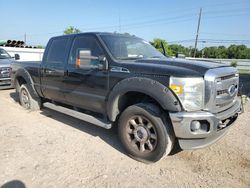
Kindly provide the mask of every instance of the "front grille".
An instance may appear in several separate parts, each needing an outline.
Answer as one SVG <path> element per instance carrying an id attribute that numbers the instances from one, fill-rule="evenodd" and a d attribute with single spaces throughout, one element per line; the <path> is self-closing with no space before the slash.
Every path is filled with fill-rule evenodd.
<path id="1" fill-rule="evenodd" d="M 222 95 L 227 93 L 229 91 L 226 89 L 224 90 L 219 90 L 217 91 L 217 95 Z"/>
<path id="2" fill-rule="evenodd" d="M 239 79 L 237 74 L 232 74 L 234 75 L 228 75 L 216 78 L 216 91 L 217 93 L 215 103 L 216 101 L 216 110 L 219 111 L 224 110 L 228 107 L 230 107 L 235 101 L 236 96 L 237 98 L 238 83 Z M 230 87 L 233 87 L 232 93 L 230 93 Z"/>
<path id="3" fill-rule="evenodd" d="M 225 76 L 219 78 L 222 80 L 224 80 L 229 79 L 235 77 L 235 74 L 230 74 L 232 75 L 229 75 Z"/>
<path id="4" fill-rule="evenodd" d="M 6 67 L 2 68 L 0 68 L 0 76 L 1 78 L 5 78 L 10 77 L 11 69 L 12 68 Z"/>
<path id="5" fill-rule="evenodd" d="M 223 111 L 229 108 L 235 103 L 237 96 L 239 86 L 239 77 L 235 68 L 231 67 L 223 67 L 225 68 L 210 69 L 205 75 L 205 110 L 212 111 L 210 112 L 217 113 Z"/>

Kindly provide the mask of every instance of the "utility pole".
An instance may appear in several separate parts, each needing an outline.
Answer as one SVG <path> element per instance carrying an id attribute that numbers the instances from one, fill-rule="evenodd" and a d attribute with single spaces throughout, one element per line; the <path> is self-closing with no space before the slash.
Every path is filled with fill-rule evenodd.
<path id="1" fill-rule="evenodd" d="M 200 8 L 199 19 L 198 20 L 198 24 L 196 36 L 195 45 L 194 54 L 194 58 L 196 55 L 197 47 L 199 32 L 200 25 L 202 10 L 202 8 Z"/>
<path id="2" fill-rule="evenodd" d="M 25 31 L 24 38 L 24 43 L 26 46 L 26 33 Z"/>
<path id="3" fill-rule="evenodd" d="M 119 33 L 121 33 L 121 19 L 119 14 Z"/>

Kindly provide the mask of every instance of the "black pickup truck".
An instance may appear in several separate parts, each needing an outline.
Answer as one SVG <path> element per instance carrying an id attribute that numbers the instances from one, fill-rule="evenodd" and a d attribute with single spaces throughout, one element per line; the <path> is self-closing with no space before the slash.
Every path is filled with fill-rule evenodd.
<path id="1" fill-rule="evenodd" d="M 200 148 L 210 145 L 222 137 L 236 120 L 241 110 L 241 102 L 237 95 L 239 86 L 239 74 L 235 68 L 211 62 L 188 61 L 183 59 L 165 57 L 147 42 L 137 37 L 126 34 L 108 33 L 98 33 L 94 32 L 60 36 L 51 38 L 47 45 L 42 62 L 17 62 L 12 65 L 12 82 L 19 96 L 21 105 L 26 109 L 37 110 L 44 106 L 108 129 L 114 126 L 118 126 L 118 133 L 121 141 L 128 154 L 135 159 L 145 162 L 155 162 L 171 152 L 174 144 L 178 144 L 183 150 Z"/>

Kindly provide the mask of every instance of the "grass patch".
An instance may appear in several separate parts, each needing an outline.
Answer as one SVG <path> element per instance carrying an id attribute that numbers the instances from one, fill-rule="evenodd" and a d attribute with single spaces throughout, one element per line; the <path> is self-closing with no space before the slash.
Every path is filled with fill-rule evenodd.
<path id="1" fill-rule="evenodd" d="M 250 74 L 250 70 L 239 70 L 239 73 L 242 74 Z"/>

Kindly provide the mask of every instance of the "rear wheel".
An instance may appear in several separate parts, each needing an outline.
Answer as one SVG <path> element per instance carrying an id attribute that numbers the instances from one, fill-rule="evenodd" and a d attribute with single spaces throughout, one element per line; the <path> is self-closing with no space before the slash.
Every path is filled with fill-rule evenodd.
<path id="1" fill-rule="evenodd" d="M 18 94 L 19 92 L 19 99 L 20 103 L 25 109 L 34 110 L 39 110 L 41 106 L 41 101 L 39 97 L 35 98 L 37 99 L 32 98 L 31 93 L 30 95 L 30 90 L 28 88 L 30 87 L 26 84 L 22 84 L 20 87 Z"/>
<path id="2" fill-rule="evenodd" d="M 129 107 L 123 112 L 119 120 L 118 129 L 120 138 L 122 143 L 129 154 L 133 158 L 140 161 L 148 163 L 155 162 L 159 160 L 170 153 L 172 149 L 174 141 L 174 136 L 173 132 L 169 123 L 165 121 L 166 118 L 164 117 L 157 106 L 152 104 L 144 104 L 140 103 Z"/>

